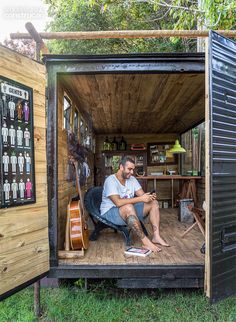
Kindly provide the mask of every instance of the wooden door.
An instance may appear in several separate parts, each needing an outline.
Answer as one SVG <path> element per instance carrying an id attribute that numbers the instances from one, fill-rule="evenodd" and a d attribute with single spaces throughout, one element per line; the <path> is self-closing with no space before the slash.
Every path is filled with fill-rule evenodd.
<path id="1" fill-rule="evenodd" d="M 214 32 L 210 32 L 208 46 L 206 53 L 206 158 L 206 203 L 207 207 L 206 214 L 206 293 L 213 303 L 236 293 L 236 182 L 236 43 Z"/>
<path id="2" fill-rule="evenodd" d="M 1 127 L 15 128 L 16 131 L 19 126 L 23 130 L 28 133 L 28 127 L 31 127 L 31 136 L 27 142 L 23 135 L 22 143 L 16 142 L 14 146 L 7 135 L 5 144 L 1 143 L 1 170 L 0 177 L 2 183 L 3 176 L 9 176 L 9 181 L 15 180 L 19 184 L 14 198 L 11 187 L 8 196 L 1 183 L 1 198 L 0 219 L 0 299 L 4 298 L 28 285 L 44 275 L 49 271 L 49 251 L 48 228 L 47 183 L 46 148 L 45 92 L 45 66 L 2 46 L 0 46 L 0 70 L 1 94 L 0 100 L 4 100 L 4 104 L 1 104 Z M 9 103 L 6 107 L 6 116 L 3 115 L 3 109 L 7 97 L 8 102 L 16 99 L 16 97 L 21 97 L 23 92 L 25 96 L 23 102 L 30 101 L 30 107 L 29 114 L 32 112 L 31 124 L 26 113 L 22 117 L 14 110 L 10 118 Z M 18 170 L 19 163 L 16 164 L 16 170 L 13 170 L 12 166 L 9 162 L 9 169 L 3 169 L 2 154 L 5 148 L 10 157 L 10 154 L 16 154 L 17 158 L 21 149 L 21 156 L 24 158 L 23 171 Z M 27 180 L 31 182 L 27 189 L 23 187 L 21 191 L 22 195 L 18 192 L 20 178 L 25 185 Z M 27 153 L 31 155 L 31 163 L 28 170 L 26 168 Z M 14 87 L 9 87 L 11 95 L 7 92 L 6 88 L 9 83 L 14 84 Z M 32 197 L 30 187 L 35 195 Z M 5 89 L 7 95 L 3 94 Z M 29 98 L 27 93 L 31 93 Z M 21 88 L 25 89 L 22 93 Z"/>

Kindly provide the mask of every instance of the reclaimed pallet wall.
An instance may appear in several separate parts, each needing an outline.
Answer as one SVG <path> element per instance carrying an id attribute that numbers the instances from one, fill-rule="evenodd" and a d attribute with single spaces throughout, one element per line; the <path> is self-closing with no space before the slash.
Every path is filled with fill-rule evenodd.
<path id="1" fill-rule="evenodd" d="M 197 204 L 198 202 L 197 207 L 203 208 L 202 207 L 203 203 L 205 200 L 205 177 L 201 177 L 203 178 L 201 180 L 197 180 Z"/>
<path id="2" fill-rule="evenodd" d="M 63 105 L 64 97 L 65 93 L 71 99 L 73 108 L 78 105 L 76 99 L 76 93 L 71 92 L 59 81 L 58 88 L 58 161 L 58 207 L 58 231 L 57 229 L 58 237 L 58 249 L 62 250 L 64 249 L 65 233 L 67 210 L 68 203 L 69 203 L 71 198 L 76 197 L 78 193 L 75 185 L 75 181 L 68 181 L 68 159 L 67 130 L 64 129 L 64 118 L 63 111 L 64 113 Z M 94 157 L 93 153 L 88 153 L 88 161 L 90 168 L 91 174 L 87 181 L 86 186 L 81 187 L 83 195 L 93 184 Z"/>
<path id="3" fill-rule="evenodd" d="M 0 46 L 0 75 L 33 88 L 34 128 L 35 166 L 36 203 L 15 207 L 0 209 L 0 295 L 40 275 L 49 270 L 49 253 L 48 230 L 47 182 L 46 149 L 46 130 L 45 107 L 45 68 L 43 65 L 31 60 L 4 47 Z"/>
<path id="4" fill-rule="evenodd" d="M 75 190 L 73 186 L 72 182 L 68 182 L 66 177 L 67 175 L 68 160 L 67 137 L 67 132 L 63 128 L 63 103 L 64 89 L 59 83 L 58 90 L 58 161 L 59 159 L 58 166 L 58 232 L 57 230 L 58 236 L 58 245 L 59 249 L 64 249 L 65 229 L 66 220 L 67 212 L 67 206 L 69 202 L 71 197 L 75 196 Z"/>

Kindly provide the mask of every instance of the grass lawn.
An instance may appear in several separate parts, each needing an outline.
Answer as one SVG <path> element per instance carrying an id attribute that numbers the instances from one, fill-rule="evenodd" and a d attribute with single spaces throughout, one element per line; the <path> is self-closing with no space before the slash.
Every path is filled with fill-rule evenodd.
<path id="1" fill-rule="evenodd" d="M 83 281 L 79 280 L 76 285 L 51 289 L 49 288 L 41 288 L 41 295 L 42 316 L 39 321 L 43 321 L 67 322 L 74 321 L 78 322 L 83 321 L 94 321 L 98 322 L 115 321 L 123 321 L 127 322 L 142 321 L 192 321 L 220 321 L 224 322 L 231 321 L 236 321 L 236 297 L 231 298 L 217 304 L 211 306 L 203 294 L 203 291 L 189 290 L 124 290 L 115 288 L 113 281 L 98 281 L 89 282 L 89 286 L 87 291 L 82 287 Z M 11 321 L 38 321 L 34 316 L 33 307 L 33 288 L 29 288 L 14 295 L 0 303 L 0 322 Z"/>

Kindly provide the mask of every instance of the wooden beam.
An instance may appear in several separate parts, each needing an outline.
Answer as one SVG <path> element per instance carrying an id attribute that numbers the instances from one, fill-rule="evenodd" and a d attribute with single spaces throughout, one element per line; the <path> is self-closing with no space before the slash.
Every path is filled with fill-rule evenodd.
<path id="1" fill-rule="evenodd" d="M 39 60 L 39 51 L 42 51 L 43 54 L 48 54 L 49 52 L 47 47 L 43 41 L 40 35 L 35 28 L 31 22 L 27 22 L 25 25 L 25 27 L 27 30 L 29 34 L 28 37 L 30 34 L 30 39 L 33 39 L 36 43 L 36 59 Z"/>
<path id="2" fill-rule="evenodd" d="M 128 38 L 166 38 L 170 37 L 191 38 L 196 38 L 200 37 L 207 38 L 210 32 L 206 30 L 159 30 L 125 30 L 121 31 L 115 30 L 113 31 L 95 31 L 65 32 L 42 32 L 38 35 L 43 39 L 55 39 L 66 40 L 71 39 L 77 40 L 100 39 L 111 38 L 109 39 Z M 10 35 L 11 39 L 29 39 L 34 38 L 27 33 L 11 33 Z M 215 30 L 220 34 L 227 37 L 236 37 L 236 30 Z"/>
<path id="3" fill-rule="evenodd" d="M 82 248 L 81 250 L 73 251 L 59 250 L 58 253 L 58 257 L 61 259 L 73 259 L 80 258 L 84 256 L 84 251 Z"/>

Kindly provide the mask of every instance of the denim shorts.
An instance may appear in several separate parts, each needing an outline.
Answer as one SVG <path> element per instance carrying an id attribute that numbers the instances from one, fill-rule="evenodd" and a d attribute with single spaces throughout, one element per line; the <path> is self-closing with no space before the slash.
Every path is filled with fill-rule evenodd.
<path id="1" fill-rule="evenodd" d="M 116 225 L 126 225 L 126 223 L 121 216 L 119 212 L 119 208 L 117 207 L 111 207 L 106 213 L 101 216 L 102 217 Z M 136 211 L 136 213 L 139 219 L 143 221 L 144 217 L 143 210 L 144 206 L 144 202 L 134 203 L 134 207 Z"/>

